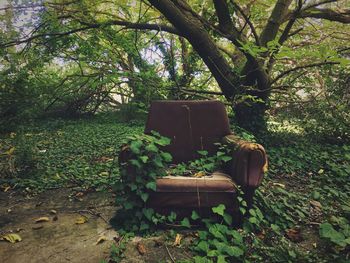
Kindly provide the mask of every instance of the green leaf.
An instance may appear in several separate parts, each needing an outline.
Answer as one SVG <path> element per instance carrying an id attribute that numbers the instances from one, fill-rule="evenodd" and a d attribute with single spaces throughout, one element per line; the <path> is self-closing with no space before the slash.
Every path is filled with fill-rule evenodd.
<path id="1" fill-rule="evenodd" d="M 344 242 L 345 238 L 344 234 L 341 233 L 334 229 L 332 225 L 329 223 L 324 223 L 320 225 L 320 228 L 319 233 L 321 237 L 330 239 L 333 242 L 341 246 L 345 246 Z"/>
<path id="2" fill-rule="evenodd" d="M 162 152 L 160 153 L 163 158 L 165 162 L 171 162 L 172 161 L 172 157 L 170 153 L 166 152 Z"/>
<path id="3" fill-rule="evenodd" d="M 226 263 L 227 261 L 226 260 L 226 256 L 222 255 L 219 255 L 217 258 L 217 263 Z"/>
<path id="4" fill-rule="evenodd" d="M 132 209 L 134 207 L 133 203 L 129 202 L 125 202 L 123 205 L 126 211 L 127 210 Z"/>
<path id="5" fill-rule="evenodd" d="M 141 198 L 145 203 L 148 199 L 149 195 L 148 193 L 142 193 L 140 197 L 141 197 Z"/>
<path id="6" fill-rule="evenodd" d="M 197 250 L 200 251 L 204 252 L 206 255 L 209 250 L 209 245 L 207 241 L 202 241 L 204 240 L 200 241 L 196 247 Z"/>
<path id="7" fill-rule="evenodd" d="M 146 230 L 149 229 L 149 224 L 148 224 L 143 221 L 142 220 L 140 227 L 140 231 Z"/>
<path id="8" fill-rule="evenodd" d="M 145 147 L 146 151 L 151 152 L 156 152 L 154 153 L 158 152 L 158 148 L 153 144 L 150 144 Z"/>
<path id="9" fill-rule="evenodd" d="M 138 154 L 140 153 L 140 149 L 142 145 L 142 141 L 136 140 L 134 142 L 133 140 L 130 144 L 130 149 L 134 154 Z"/>
<path id="10" fill-rule="evenodd" d="M 227 162 L 233 159 L 231 158 L 233 157 L 227 156 L 224 156 L 220 157 L 222 161 Z"/>
<path id="11" fill-rule="evenodd" d="M 188 228 L 192 227 L 191 226 L 188 218 L 186 217 L 180 222 L 181 226 Z"/>
<path id="12" fill-rule="evenodd" d="M 140 160 L 141 159 L 143 163 L 146 163 L 149 158 L 148 156 L 140 156 Z"/>
<path id="13" fill-rule="evenodd" d="M 130 160 L 130 163 L 140 169 L 142 168 L 142 166 L 140 162 L 137 160 L 134 159 Z"/>
<path id="14" fill-rule="evenodd" d="M 223 204 L 218 205 L 217 207 L 213 207 L 212 209 L 213 213 L 219 214 L 219 215 L 223 216 L 224 214 L 225 209 L 225 205 Z"/>
<path id="15" fill-rule="evenodd" d="M 154 216 L 154 210 L 151 208 L 143 208 L 142 211 L 146 218 L 151 221 L 152 219 L 153 214 Z"/>
<path id="16" fill-rule="evenodd" d="M 244 254 L 244 251 L 240 248 L 236 246 L 226 246 L 225 249 L 225 253 L 226 251 L 228 255 L 238 258 Z"/>
<path id="17" fill-rule="evenodd" d="M 163 146 L 169 145 L 171 141 L 169 138 L 165 137 L 161 137 L 160 139 L 156 141 L 157 144 Z"/>
<path id="18" fill-rule="evenodd" d="M 208 151 L 204 150 L 199 150 L 201 151 L 197 151 L 200 155 L 205 156 L 209 155 L 208 154 Z"/>
<path id="19" fill-rule="evenodd" d="M 194 220 L 196 220 L 200 218 L 200 217 L 196 211 L 192 211 L 191 219 Z"/>
<path id="20" fill-rule="evenodd" d="M 148 189 L 152 189 L 150 190 L 156 191 L 156 182 L 149 182 L 146 184 L 146 188 Z"/>
<path id="21" fill-rule="evenodd" d="M 223 218 L 226 223 L 226 224 L 231 225 L 233 221 L 232 216 L 226 213 L 223 215 Z"/>

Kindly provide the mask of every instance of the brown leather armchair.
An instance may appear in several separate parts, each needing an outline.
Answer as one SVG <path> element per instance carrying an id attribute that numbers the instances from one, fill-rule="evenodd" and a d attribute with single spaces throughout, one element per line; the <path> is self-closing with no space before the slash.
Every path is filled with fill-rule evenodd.
<path id="1" fill-rule="evenodd" d="M 191 161 L 199 157 L 198 150 L 206 150 L 209 154 L 213 154 L 218 150 L 215 143 L 222 142 L 233 148 L 233 159 L 219 171 L 215 171 L 212 175 L 199 178 L 180 176 L 169 176 L 158 178 L 156 191 L 151 193 L 145 206 L 154 208 L 157 212 L 166 213 L 173 211 L 183 214 L 189 214 L 193 209 L 203 214 L 210 213 L 211 207 L 224 204 L 227 210 L 233 212 L 238 210 L 237 185 L 241 186 L 245 194 L 245 198 L 249 206 L 251 205 L 254 191 L 260 184 L 267 166 L 267 159 L 265 151 L 261 145 L 247 142 L 240 139 L 232 134 L 224 104 L 218 101 L 154 101 L 151 105 L 145 129 L 147 135 L 153 130 L 171 139 L 171 144 L 163 149 L 172 155 L 174 164 Z M 125 162 L 128 155 L 122 150 L 118 161 Z"/>

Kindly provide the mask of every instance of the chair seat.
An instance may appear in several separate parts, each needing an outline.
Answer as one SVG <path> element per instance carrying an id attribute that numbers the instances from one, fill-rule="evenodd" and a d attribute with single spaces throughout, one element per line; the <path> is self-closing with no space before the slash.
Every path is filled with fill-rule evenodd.
<path id="1" fill-rule="evenodd" d="M 237 188 L 235 184 L 227 174 L 217 171 L 210 175 L 199 178 L 194 177 L 176 176 L 168 176 L 157 179 L 157 187 L 156 192 L 150 193 L 150 197 L 146 205 L 155 209 L 159 212 L 164 213 L 168 211 L 179 211 L 179 210 L 191 212 L 193 210 L 210 210 L 211 208 L 220 204 L 224 204 L 227 209 L 234 210 L 237 208 L 237 204 L 236 200 L 237 194 Z"/>
<path id="2" fill-rule="evenodd" d="M 185 176 L 168 176 L 157 179 L 157 192 L 176 192 L 180 193 L 197 192 L 236 192 L 237 189 L 236 186 L 230 177 L 226 174 L 219 171 L 217 171 L 212 174 L 208 176 L 204 176 L 199 178 L 195 177 Z"/>

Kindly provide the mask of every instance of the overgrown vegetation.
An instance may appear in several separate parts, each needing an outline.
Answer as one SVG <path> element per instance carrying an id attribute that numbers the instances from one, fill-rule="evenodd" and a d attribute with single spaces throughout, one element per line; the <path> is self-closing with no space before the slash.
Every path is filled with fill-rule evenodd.
<path id="1" fill-rule="evenodd" d="M 257 193 L 255 205 L 241 229 L 234 230 L 225 223 L 228 219 L 214 222 L 204 221 L 204 228 L 198 230 L 193 246 L 189 248 L 196 257 L 197 262 L 208 262 L 204 259 L 231 259 L 254 262 L 265 261 L 276 262 L 287 261 L 326 262 L 332 260 L 344 261 L 349 255 L 349 237 L 350 185 L 349 181 L 350 169 L 350 145 L 328 144 L 319 138 L 314 138 L 295 132 L 292 126 L 280 126 L 270 124 L 273 129 L 270 135 L 256 140 L 264 144 L 269 155 L 270 169 Z M 1 151 L 1 186 L 4 190 L 9 186 L 34 192 L 54 187 L 77 186 L 102 190 L 118 181 L 117 186 L 124 188 L 127 184 L 121 184 L 118 167 L 114 159 L 122 143 L 128 137 L 147 141 L 150 148 L 156 150 L 158 144 L 167 144 L 167 140 L 154 139 L 140 136 L 143 128 L 139 121 L 132 124 L 120 123 L 116 114 L 103 114 L 96 117 L 74 120 L 54 119 L 35 122 L 1 138 Z M 170 160 L 170 156 L 155 152 L 160 157 L 158 166 L 143 154 L 141 144 L 135 144 L 133 149 L 140 152 L 137 159 L 140 164 L 151 161 L 156 169 L 162 169 L 163 164 Z M 199 220 L 197 213 L 179 223 L 186 229 Z M 251 134 L 233 127 L 244 139 L 255 139 Z M 224 207 L 219 207 L 215 210 L 219 217 L 224 215 Z M 146 220 L 142 226 L 150 234 L 150 223 Z M 168 222 L 174 222 L 176 215 L 169 215 Z M 142 211 L 152 219 L 152 211 Z M 132 229 L 135 225 L 130 222 L 128 231 L 141 229 Z M 121 256 L 122 250 L 118 248 L 118 252 Z M 25 144 L 22 140 L 19 136 L 25 138 Z M 20 152 L 18 147 L 24 147 Z M 152 183 L 147 187 L 152 189 Z"/>
<path id="2" fill-rule="evenodd" d="M 301 1 L 281 0 L 241 1 L 221 0 L 210 1 L 184 0 L 111 0 L 45 1 L 9 0 L 0 4 L 0 185 L 4 192 L 16 190 L 32 194 L 52 188 L 77 187 L 87 190 L 110 190 L 112 184 L 124 194 L 136 193 L 133 200 L 126 201 L 126 195 L 120 195 L 117 205 L 132 213 L 139 209 L 136 219 L 124 225 L 125 239 L 113 248 L 111 260 L 120 261 L 128 238 L 141 229 L 150 235 L 157 234 L 152 227 L 162 221 L 175 222 L 176 214 L 163 217 L 150 210 L 142 210 L 142 205 L 147 199 L 146 191 L 154 189 L 154 173 L 164 174 L 163 166 L 171 161 L 171 156 L 159 150 L 158 146 L 166 145 L 169 141 L 154 134 L 155 138 L 141 135 L 145 114 L 151 101 L 159 99 L 218 99 L 225 103 L 235 132 L 245 139 L 263 144 L 269 156 L 269 171 L 257 193 L 254 205 L 240 229 L 231 229 L 229 217 L 222 205 L 212 209 L 222 221 L 205 221 L 196 213 L 178 223 L 191 233 L 193 243 L 186 247 L 194 256 L 194 262 L 229 261 L 258 262 L 348 262 L 350 257 L 350 67 L 349 1 L 343 0 L 326 1 L 320 0 Z M 210 172 L 217 163 L 229 160 L 222 148 L 217 156 L 207 156 L 207 152 L 200 152 L 202 157 L 194 163 L 171 166 L 173 174 L 193 174 Z M 146 177 L 135 184 L 119 173 L 117 158 L 121 144 L 128 138 L 132 141 L 133 167 Z M 204 228 L 198 230 L 190 227 L 195 220 L 203 222 Z M 241 199 L 241 210 L 246 209 Z"/>

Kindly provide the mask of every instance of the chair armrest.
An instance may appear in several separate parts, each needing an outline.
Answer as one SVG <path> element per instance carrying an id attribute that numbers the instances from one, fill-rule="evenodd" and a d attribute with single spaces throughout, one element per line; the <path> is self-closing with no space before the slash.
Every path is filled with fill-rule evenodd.
<path id="1" fill-rule="evenodd" d="M 235 182 L 245 188 L 250 188 L 255 189 L 261 184 L 264 174 L 267 170 L 268 166 L 268 162 L 266 153 L 264 148 L 259 144 L 245 141 L 234 135 L 228 135 L 223 138 L 223 144 L 228 146 L 232 153 L 232 160 L 227 164 L 226 168 L 226 172 L 232 177 Z"/>

